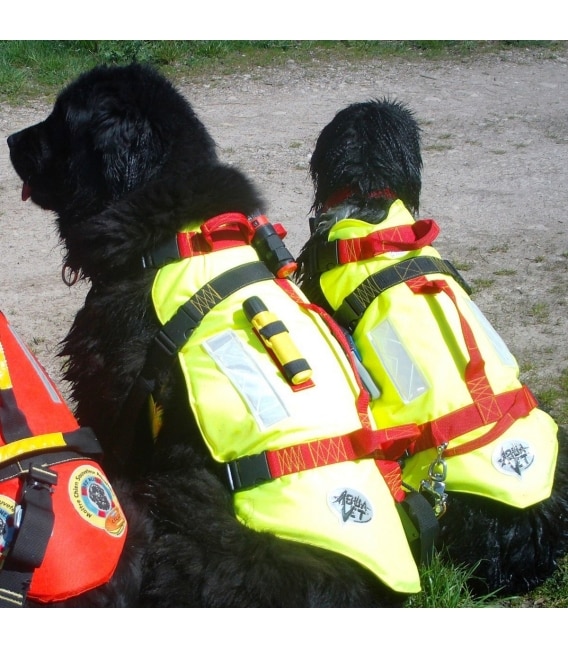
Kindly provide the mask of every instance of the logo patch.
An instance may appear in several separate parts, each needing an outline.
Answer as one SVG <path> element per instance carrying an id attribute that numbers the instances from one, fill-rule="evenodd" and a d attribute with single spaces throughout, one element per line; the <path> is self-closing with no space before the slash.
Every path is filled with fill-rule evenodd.
<path id="1" fill-rule="evenodd" d="M 1 568 L 14 534 L 14 515 L 16 502 L 4 495 L 0 495 L 0 568 Z"/>
<path id="2" fill-rule="evenodd" d="M 535 457 L 530 444 L 517 440 L 507 440 L 497 447 L 493 453 L 492 461 L 495 468 L 506 475 L 513 475 L 521 478 L 523 473 L 530 468 L 534 461 Z"/>
<path id="3" fill-rule="evenodd" d="M 373 509 L 368 499 L 361 493 L 353 489 L 341 487 L 336 489 L 328 495 L 328 504 L 332 511 L 339 516 L 340 520 L 344 523 L 366 523 L 372 520 L 373 514 Z"/>
<path id="4" fill-rule="evenodd" d="M 111 535 L 119 537 L 126 531 L 126 520 L 111 486 L 101 472 L 89 465 L 82 465 L 73 472 L 69 480 L 69 493 L 70 499 L 79 515 L 85 520 L 94 526 L 104 530 Z"/>

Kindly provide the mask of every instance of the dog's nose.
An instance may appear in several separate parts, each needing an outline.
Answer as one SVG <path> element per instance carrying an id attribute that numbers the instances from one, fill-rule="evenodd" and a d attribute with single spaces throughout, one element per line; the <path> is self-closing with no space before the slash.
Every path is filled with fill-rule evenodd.
<path id="1" fill-rule="evenodd" d="M 15 142 L 15 137 L 13 133 L 12 135 L 8 136 L 7 141 L 8 147 L 11 148 L 12 148 Z"/>

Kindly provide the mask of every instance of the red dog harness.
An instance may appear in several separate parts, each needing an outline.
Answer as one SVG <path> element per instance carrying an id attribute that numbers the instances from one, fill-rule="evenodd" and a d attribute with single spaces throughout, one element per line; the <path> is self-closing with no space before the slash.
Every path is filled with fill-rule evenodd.
<path id="1" fill-rule="evenodd" d="M 64 600 L 106 583 L 114 572 L 125 542 L 127 523 L 113 490 L 100 467 L 92 458 L 100 454 L 100 447 L 91 429 L 80 428 L 56 387 L 30 351 L 14 332 L 0 311 L 0 607 L 15 607 L 24 605 L 27 598 L 43 602 Z"/>

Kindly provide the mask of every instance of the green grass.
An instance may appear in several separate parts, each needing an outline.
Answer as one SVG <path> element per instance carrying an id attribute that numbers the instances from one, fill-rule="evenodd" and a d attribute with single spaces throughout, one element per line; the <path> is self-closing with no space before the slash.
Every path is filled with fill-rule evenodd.
<path id="1" fill-rule="evenodd" d="M 472 577 L 475 567 L 470 568 L 451 566 L 444 559 L 443 554 L 438 552 L 434 554 L 431 564 L 427 567 L 423 567 L 420 571 L 422 591 L 409 597 L 406 603 L 406 608 L 477 608 L 490 606 L 497 601 L 496 594 L 482 597 L 475 597 L 466 583 Z"/>
<path id="2" fill-rule="evenodd" d="M 441 58 L 446 57 L 464 57 L 486 52 L 516 49 L 537 49 L 549 53 L 566 48 L 562 41 L 438 41 L 434 40 L 412 41 L 245 41 L 178 41 L 174 40 L 156 41 L 105 41 L 74 40 L 21 41 L 0 41 L 0 101 L 17 102 L 42 95 L 51 96 L 78 74 L 98 64 L 124 64 L 132 61 L 147 62 L 160 68 L 171 77 L 214 70 L 215 74 L 237 72 L 241 70 L 250 71 L 251 63 L 256 67 L 275 65 L 291 60 L 307 64 L 315 60 L 330 60 L 334 59 L 361 60 L 371 57 Z"/>

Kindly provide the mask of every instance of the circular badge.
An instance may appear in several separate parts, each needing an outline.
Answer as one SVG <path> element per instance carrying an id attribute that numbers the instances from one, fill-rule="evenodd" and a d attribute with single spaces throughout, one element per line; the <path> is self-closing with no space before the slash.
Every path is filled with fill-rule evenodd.
<path id="1" fill-rule="evenodd" d="M 126 520 L 110 484 L 104 475 L 93 466 L 83 465 L 73 471 L 69 480 L 69 495 L 75 509 L 84 520 L 114 536 L 121 536 L 126 529 Z"/>
<path id="2" fill-rule="evenodd" d="M 492 458 L 492 462 L 496 469 L 505 474 L 515 476 L 521 479 L 523 473 L 528 470 L 535 460 L 535 456 L 529 443 L 518 440 L 505 440 L 495 448 Z"/>
<path id="3" fill-rule="evenodd" d="M 9 548 L 14 534 L 14 515 L 16 503 L 12 499 L 0 494 L 0 568 Z"/>
<path id="4" fill-rule="evenodd" d="M 341 487 L 333 490 L 328 496 L 328 504 L 331 509 L 340 519 L 344 523 L 368 523 L 373 517 L 373 510 L 370 502 L 366 496 L 355 489 L 345 487 Z"/>

